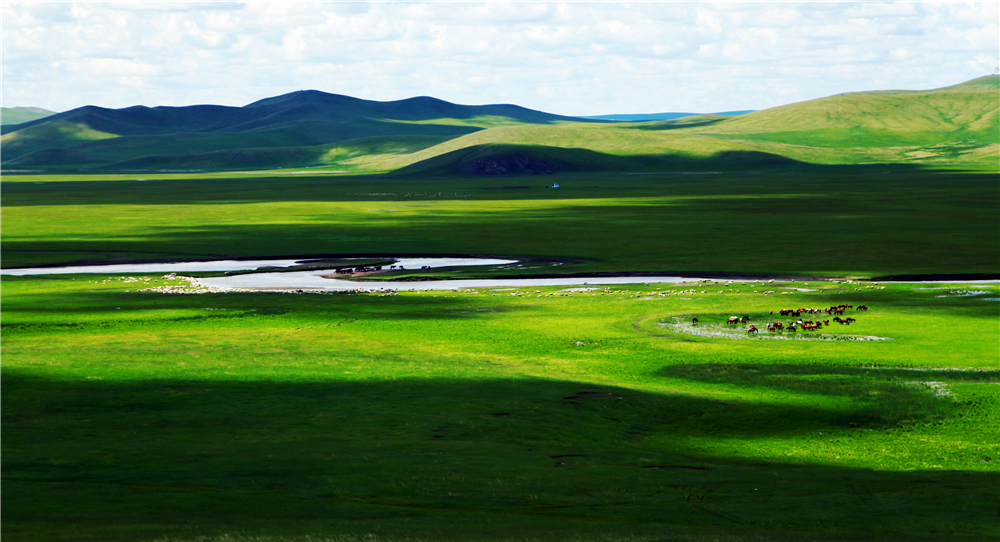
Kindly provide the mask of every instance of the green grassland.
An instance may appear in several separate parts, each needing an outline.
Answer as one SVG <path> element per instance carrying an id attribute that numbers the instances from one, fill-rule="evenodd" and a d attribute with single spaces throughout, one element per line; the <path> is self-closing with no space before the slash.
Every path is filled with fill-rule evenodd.
<path id="1" fill-rule="evenodd" d="M 872 277 L 905 274 L 998 274 L 997 248 L 1000 244 L 998 174 L 989 168 L 942 169 L 901 166 L 734 166 L 694 162 L 672 173 L 639 175 L 570 173 L 511 177 L 442 177 L 317 175 L 291 169 L 287 174 L 246 175 L 100 176 L 77 177 L 46 175 L 4 175 L 1 261 L 6 268 L 92 260 L 143 260 L 191 258 L 374 254 L 484 254 L 564 260 L 565 265 L 531 272 L 550 273 L 637 272 L 748 275 Z M 558 189 L 546 188 L 552 181 L 562 184 Z"/>
<path id="2" fill-rule="evenodd" d="M 307 90 L 241 107 L 82 109 L 4 128 L 0 261 L 5 268 L 77 262 L 315 256 L 484 255 L 526 259 L 520 267 L 397 272 L 409 279 L 611 273 L 746 277 L 732 282 L 632 285 L 580 290 L 554 287 L 409 293 L 303 295 L 272 293 L 166 295 L 142 289 L 178 281 L 156 276 L 61 275 L 1 278 L 2 311 L 3 537 L 16 541 L 300 542 L 313 541 L 717 541 L 996 540 L 1000 489 L 1000 285 L 884 283 L 885 276 L 986 278 L 1000 276 L 1000 105 L 995 75 L 945 89 L 847 94 L 734 117 L 710 115 L 647 123 L 586 123 L 511 106 L 460 106 L 428 98 L 376 103 Z M 854 323 L 776 337 L 763 329 L 783 308 L 867 305 Z M 748 316 L 762 332 L 724 324 L 733 315 Z"/>
<path id="3" fill-rule="evenodd" d="M 879 285 L 828 282 L 636 285 L 580 291 L 552 288 L 348 295 L 229 294 L 167 295 L 137 291 L 165 280 L 73 275 L 3 279 L 4 537 L 13 540 L 733 540 L 996 540 L 1000 412 L 997 285 Z M 749 315 L 760 328 L 781 307 L 824 307 L 842 303 L 869 305 L 869 312 L 851 312 L 858 322 L 783 340 L 724 329 L 729 314 Z"/>

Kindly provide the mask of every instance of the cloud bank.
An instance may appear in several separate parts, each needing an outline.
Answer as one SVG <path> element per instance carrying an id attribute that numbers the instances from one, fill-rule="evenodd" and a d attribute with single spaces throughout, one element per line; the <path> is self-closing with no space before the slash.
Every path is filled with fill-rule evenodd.
<path id="1" fill-rule="evenodd" d="M 212 104 L 239 105 L 301 89 L 314 89 L 380 101 L 428 95 L 463 104 L 511 103 L 565 115 L 675 111 L 703 112 L 763 108 L 849 91 L 898 88 L 919 89 L 945 86 L 994 72 L 1000 56 L 999 2 L 957 3 L 888 2 L 884 3 L 396 3 L 144 2 L 100 3 L 8 3 L 3 5 L 2 97 L 4 106 L 38 106 L 59 111 L 90 104 L 107 107 Z"/>

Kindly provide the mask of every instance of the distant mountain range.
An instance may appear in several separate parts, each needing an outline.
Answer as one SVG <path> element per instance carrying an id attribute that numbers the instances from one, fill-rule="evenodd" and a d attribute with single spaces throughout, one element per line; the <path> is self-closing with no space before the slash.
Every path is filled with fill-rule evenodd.
<path id="1" fill-rule="evenodd" d="M 403 147 L 431 144 L 493 126 L 519 124 L 550 124 L 558 122 L 579 122 L 583 119 L 550 114 L 513 105 L 465 106 L 429 97 L 417 97 L 399 101 L 379 102 L 311 90 L 297 92 L 258 101 L 243 107 L 204 105 L 181 107 L 134 107 L 115 109 L 87 106 L 16 125 L 2 127 L 3 167 L 146 167 L 159 160 L 175 164 L 186 161 L 202 166 L 206 160 L 226 167 L 224 156 L 204 157 L 205 153 L 250 149 L 315 147 L 343 141 L 381 137 L 404 138 Z M 233 154 L 228 167 L 276 167 L 281 164 L 265 164 Z M 294 163 L 322 149 L 312 149 L 288 158 Z"/>
<path id="2" fill-rule="evenodd" d="M 562 171 L 654 171 L 696 165 L 823 163 L 995 163 L 1000 155 L 1000 76 L 992 75 L 944 88 L 924 91 L 878 91 L 849 93 L 758 111 L 736 111 L 712 114 L 605 115 L 587 118 L 560 116 L 509 104 L 468 106 L 425 96 L 383 103 L 316 91 L 293 92 L 240 107 L 214 106 L 105 108 L 88 106 L 1 128 L 2 167 L 9 170 L 153 172 L 187 170 L 250 170 L 315 167 L 357 173 L 459 174 L 550 173 Z"/>

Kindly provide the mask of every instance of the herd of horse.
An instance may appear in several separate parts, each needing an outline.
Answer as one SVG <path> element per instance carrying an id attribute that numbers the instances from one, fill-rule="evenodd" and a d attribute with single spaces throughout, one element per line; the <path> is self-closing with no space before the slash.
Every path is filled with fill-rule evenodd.
<path id="1" fill-rule="evenodd" d="M 359 273 L 373 272 L 382 270 L 382 266 L 362 266 L 354 268 L 339 268 L 334 272 L 341 275 Z M 404 265 L 390 265 L 388 269 L 393 270 L 398 269 L 401 270 L 405 270 Z M 420 267 L 421 270 L 428 270 L 432 268 L 428 264 Z"/>
<path id="2" fill-rule="evenodd" d="M 371 272 L 377 271 L 381 271 L 382 266 L 361 266 L 354 268 L 340 268 L 336 269 L 335 273 L 340 275 L 349 274 Z M 393 265 L 392 268 L 396 268 Z"/>
<path id="3" fill-rule="evenodd" d="M 805 331 L 818 330 L 825 326 L 829 326 L 831 321 L 843 325 L 849 325 L 857 320 L 852 317 L 840 318 L 846 309 L 853 309 L 857 311 L 867 311 L 868 307 L 864 304 L 857 307 L 849 304 L 840 304 L 823 309 L 811 308 L 783 309 L 778 312 L 782 316 L 794 316 L 798 320 L 785 324 L 779 321 L 771 321 L 766 324 L 766 329 L 770 332 L 796 332 L 801 329 Z M 750 316 L 732 316 L 727 319 L 726 325 L 749 324 L 747 334 L 754 334 L 760 332 L 754 323 L 750 323 Z M 836 315 L 831 319 L 806 320 L 801 318 L 801 314 L 820 314 L 824 312 L 828 315 Z M 695 316 L 692 320 L 692 324 L 697 324 L 698 320 Z M 774 311 L 769 312 L 773 315 Z"/>

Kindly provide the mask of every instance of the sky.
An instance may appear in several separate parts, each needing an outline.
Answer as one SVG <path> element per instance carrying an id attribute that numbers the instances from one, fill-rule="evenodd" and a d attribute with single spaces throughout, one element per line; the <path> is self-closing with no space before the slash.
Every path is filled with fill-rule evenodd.
<path id="1" fill-rule="evenodd" d="M 214 104 L 236 106 L 308 88 L 383 102 L 426 95 L 466 105 L 508 103 L 564 115 L 676 112 L 714 112 L 766 108 L 851 91 L 938 88 L 992 73 L 1000 61 L 1000 0 L 977 2 L 484 2 L 2 2 L 1 98 L 3 107 L 36 106 L 59 112 L 87 105 L 107 107 Z"/>

